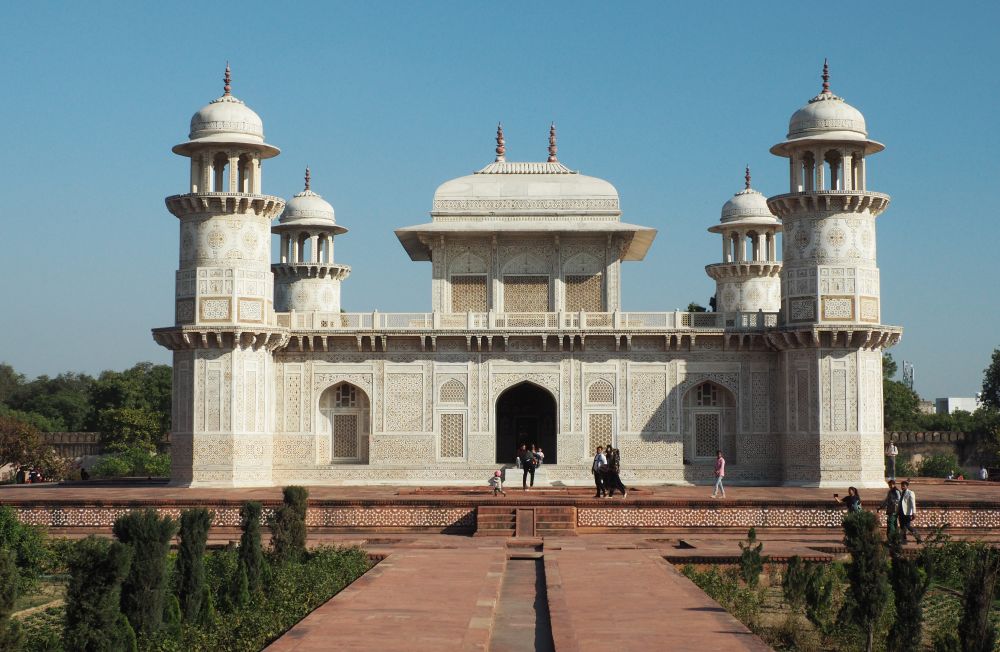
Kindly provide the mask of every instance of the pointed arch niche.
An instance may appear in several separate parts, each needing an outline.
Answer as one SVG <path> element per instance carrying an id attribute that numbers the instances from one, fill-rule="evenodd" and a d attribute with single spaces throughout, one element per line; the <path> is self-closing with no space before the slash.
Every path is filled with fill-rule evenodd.
<path id="1" fill-rule="evenodd" d="M 721 449 L 728 462 L 736 463 L 735 437 L 736 423 L 736 401 L 731 391 L 719 384 L 709 381 L 704 381 L 689 389 L 683 397 L 684 449 L 684 460 L 688 463 L 706 462 L 715 459 L 716 451 Z"/>
<path id="2" fill-rule="evenodd" d="M 368 396 L 361 388 L 346 382 L 341 382 L 326 389 L 320 397 L 319 408 L 325 422 L 323 432 L 330 436 L 331 463 L 367 463 L 370 433 L 370 402 Z"/>

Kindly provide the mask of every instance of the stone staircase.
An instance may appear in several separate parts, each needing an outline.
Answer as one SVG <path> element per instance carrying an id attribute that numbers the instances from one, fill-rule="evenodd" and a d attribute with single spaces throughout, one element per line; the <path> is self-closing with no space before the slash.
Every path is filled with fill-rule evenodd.
<path id="1" fill-rule="evenodd" d="M 576 536 L 576 508 L 572 506 L 504 506 L 482 505 L 477 507 L 475 536 L 532 537 L 559 536 Z"/>

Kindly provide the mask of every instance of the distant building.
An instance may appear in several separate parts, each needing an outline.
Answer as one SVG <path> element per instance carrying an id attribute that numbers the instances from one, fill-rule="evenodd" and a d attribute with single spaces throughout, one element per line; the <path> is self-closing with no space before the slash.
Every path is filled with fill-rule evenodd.
<path id="1" fill-rule="evenodd" d="M 918 405 L 918 409 L 921 414 L 928 414 L 928 415 L 937 413 L 937 407 L 934 401 L 926 400 L 920 400 Z"/>
<path id="2" fill-rule="evenodd" d="M 936 398 L 935 405 L 937 414 L 950 414 L 959 410 L 969 412 L 974 412 L 979 406 L 977 397 L 948 397 L 946 398 Z"/>

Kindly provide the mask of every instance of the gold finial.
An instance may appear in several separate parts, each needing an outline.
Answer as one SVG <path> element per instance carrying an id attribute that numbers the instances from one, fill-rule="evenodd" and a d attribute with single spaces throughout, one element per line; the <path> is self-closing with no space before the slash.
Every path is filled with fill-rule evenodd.
<path id="1" fill-rule="evenodd" d="M 751 177 L 749 165 L 747 165 L 745 169 L 745 189 L 748 190 L 751 188 Z"/>
<path id="2" fill-rule="evenodd" d="M 224 80 L 224 96 L 231 96 L 231 72 L 229 62 L 227 59 Z"/>
<path id="3" fill-rule="evenodd" d="M 828 63 L 827 58 L 824 58 L 824 63 L 822 77 L 823 82 L 822 91 L 824 93 L 830 93 L 829 79 L 830 79 Z"/>
<path id="4" fill-rule="evenodd" d="M 311 182 L 310 168 L 306 165 L 305 172 L 305 178 L 304 176 L 305 183 L 304 188 L 305 192 L 310 190 L 310 180 Z"/>
<path id="5" fill-rule="evenodd" d="M 497 146 L 495 150 L 496 152 L 496 161 L 505 161 L 505 141 L 503 131 L 502 123 L 498 123 L 497 129 L 496 140 Z"/>
<path id="6" fill-rule="evenodd" d="M 548 157 L 547 161 L 550 163 L 557 162 L 556 127 L 553 121 L 550 125 L 549 136 Z"/>

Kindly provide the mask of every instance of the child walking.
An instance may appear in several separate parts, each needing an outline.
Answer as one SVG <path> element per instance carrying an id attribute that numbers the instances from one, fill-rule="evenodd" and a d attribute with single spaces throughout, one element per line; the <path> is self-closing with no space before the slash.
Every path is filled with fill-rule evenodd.
<path id="1" fill-rule="evenodd" d="M 493 495 L 495 496 L 499 493 L 506 497 L 506 493 L 503 490 L 503 483 L 502 474 L 500 470 L 496 470 L 492 478 L 490 478 L 489 483 L 493 488 Z"/>

